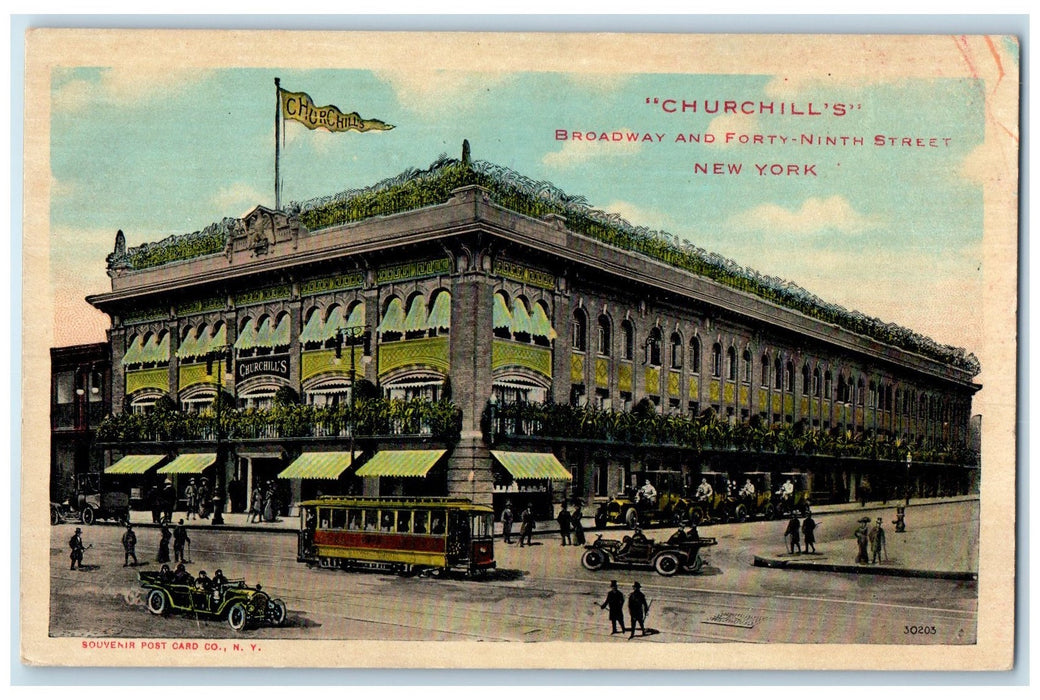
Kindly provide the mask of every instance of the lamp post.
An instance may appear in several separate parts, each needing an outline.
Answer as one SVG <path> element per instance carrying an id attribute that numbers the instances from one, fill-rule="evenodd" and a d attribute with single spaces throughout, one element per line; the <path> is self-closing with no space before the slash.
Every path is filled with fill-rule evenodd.
<path id="1" fill-rule="evenodd" d="M 498 400 L 495 394 L 492 394 L 488 401 L 489 419 L 488 436 L 489 442 L 489 446 L 494 446 L 496 434 L 496 426 L 498 406 Z"/>
<path id="2" fill-rule="evenodd" d="M 349 392 L 349 404 L 351 412 L 350 444 L 349 449 L 352 462 L 354 456 L 355 426 L 356 428 L 355 406 L 356 363 L 354 349 L 357 345 L 367 346 L 368 339 L 367 326 L 363 325 L 336 328 L 336 339 L 335 356 L 337 364 L 341 361 L 344 343 L 349 347 L 350 357 Z M 369 356 L 366 350 L 365 357 Z"/>
<path id="3" fill-rule="evenodd" d="M 99 394 L 100 390 L 94 381 L 96 364 L 91 362 L 83 385 L 76 388 L 75 393 L 79 399 L 79 405 L 83 413 L 82 426 L 85 434 L 86 450 L 86 472 L 91 471 L 91 454 L 92 440 L 90 424 L 90 410 L 91 396 Z M 81 376 L 84 368 L 82 365 L 77 373 Z"/>
<path id="4" fill-rule="evenodd" d="M 226 474 L 227 450 L 222 419 L 223 391 L 223 371 L 233 372 L 233 346 L 227 345 L 209 352 L 206 357 L 207 377 L 212 377 L 214 362 L 217 370 L 217 387 L 215 403 L 216 425 L 216 463 L 217 467 L 214 482 L 214 488 L 212 500 L 213 506 L 212 525 L 223 525 L 224 521 L 222 513 L 224 495 L 226 488 Z"/>
<path id="5" fill-rule="evenodd" d="M 906 458 L 906 482 L 905 501 L 905 505 L 908 506 L 910 502 L 911 486 L 911 473 L 912 455 L 910 451 L 908 450 Z"/>

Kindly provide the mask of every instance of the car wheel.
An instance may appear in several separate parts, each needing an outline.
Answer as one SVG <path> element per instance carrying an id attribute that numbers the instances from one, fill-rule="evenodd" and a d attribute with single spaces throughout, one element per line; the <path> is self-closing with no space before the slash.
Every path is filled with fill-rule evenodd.
<path id="1" fill-rule="evenodd" d="M 602 569 L 606 563 L 606 556 L 601 552 L 595 549 L 590 549 L 585 551 L 582 557 L 582 565 L 587 569 L 591 571 L 596 571 Z"/>
<path id="2" fill-rule="evenodd" d="M 230 607 L 227 617 L 228 624 L 234 631 L 241 631 L 247 626 L 248 620 L 248 615 L 244 604 L 240 602 L 236 602 Z"/>
<path id="3" fill-rule="evenodd" d="M 738 522 L 742 523 L 747 521 L 748 517 L 747 510 L 743 504 L 736 506 L 734 513 L 734 519 Z"/>
<path id="4" fill-rule="evenodd" d="M 62 519 L 60 513 L 58 509 L 52 506 L 50 509 L 51 519 L 51 525 L 57 525 L 61 523 Z"/>
<path id="5" fill-rule="evenodd" d="M 771 504 L 767 504 L 763 510 L 763 515 L 765 519 L 769 520 L 773 520 L 776 516 L 776 512 L 775 507 Z"/>
<path id="6" fill-rule="evenodd" d="M 157 615 L 164 615 L 167 610 L 167 600 L 165 595 L 161 590 L 153 589 L 148 593 L 146 600 L 146 606 L 151 613 Z"/>
<path id="7" fill-rule="evenodd" d="M 85 506 L 81 512 L 80 516 L 81 522 L 85 525 L 90 525 L 94 524 L 96 520 L 96 516 L 95 512 L 91 506 Z"/>
<path id="8" fill-rule="evenodd" d="M 665 552 L 658 555 L 654 560 L 653 564 L 656 571 L 663 576 L 672 576 L 679 570 L 680 566 L 679 558 L 673 553 L 669 552 Z"/>
<path id="9" fill-rule="evenodd" d="M 690 522 L 694 525 L 701 525 L 706 523 L 706 515 L 704 510 L 700 506 L 695 506 L 690 509 L 689 516 Z"/>
<path id="10" fill-rule="evenodd" d="M 635 529 L 639 524 L 639 515 L 636 508 L 633 507 L 626 510 L 624 516 L 624 520 L 628 527 Z"/>
<path id="11" fill-rule="evenodd" d="M 273 599 L 271 603 L 270 622 L 277 626 L 283 625 L 287 617 L 287 609 L 285 603 L 279 599 Z"/>

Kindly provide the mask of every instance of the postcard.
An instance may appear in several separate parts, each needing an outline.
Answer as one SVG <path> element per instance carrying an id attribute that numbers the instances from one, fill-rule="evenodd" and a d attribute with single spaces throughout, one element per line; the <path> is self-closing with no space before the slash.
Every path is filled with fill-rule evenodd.
<path id="1" fill-rule="evenodd" d="M 1016 355 L 1020 45 L 1014 36 L 548 34 L 32 29 L 26 37 L 21 603 L 21 660 L 35 666 L 617 669 L 996 670 L 1011 668 L 1014 630 Z"/>

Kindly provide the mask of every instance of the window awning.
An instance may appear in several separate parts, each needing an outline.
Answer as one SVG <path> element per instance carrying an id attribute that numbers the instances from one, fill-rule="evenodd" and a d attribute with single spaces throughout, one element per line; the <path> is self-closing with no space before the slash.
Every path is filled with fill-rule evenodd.
<path id="1" fill-rule="evenodd" d="M 450 293 L 442 290 L 436 297 L 428 318 L 428 324 L 431 329 L 449 329 L 451 325 L 451 298 Z"/>
<path id="2" fill-rule="evenodd" d="M 408 450 L 406 451 L 381 451 L 377 453 L 363 466 L 355 473 L 359 476 L 410 477 L 424 477 L 440 458 L 445 454 L 447 450 Z"/>
<path id="3" fill-rule="evenodd" d="M 424 299 L 420 296 L 416 296 L 409 307 L 403 327 L 405 331 L 411 332 L 416 331 L 424 331 L 429 328 L 426 304 Z"/>
<path id="4" fill-rule="evenodd" d="M 234 346 L 237 349 L 249 349 L 255 346 L 256 332 L 253 321 L 247 318 L 247 321 L 239 333 Z"/>
<path id="5" fill-rule="evenodd" d="M 304 452 L 277 476 L 281 479 L 336 479 L 351 465 L 360 452 L 354 452 L 352 456 L 351 452 Z"/>
<path id="6" fill-rule="evenodd" d="M 127 455 L 105 469 L 105 474 L 143 474 L 149 471 L 153 467 L 164 459 L 166 455 Z"/>
<path id="7" fill-rule="evenodd" d="M 512 315 L 503 296 L 499 294 L 494 294 L 493 319 L 493 329 L 509 329 L 512 324 Z"/>
<path id="8" fill-rule="evenodd" d="M 285 314 L 282 318 L 273 331 L 271 337 L 271 342 L 273 347 L 287 347 L 290 343 L 291 338 L 290 327 L 291 324 L 289 315 Z"/>
<path id="9" fill-rule="evenodd" d="M 550 479 L 560 481 L 570 481 L 572 477 L 571 473 L 561 464 L 553 453 L 537 453 L 492 451 L 491 453 L 508 472 L 516 479 Z"/>
<path id="10" fill-rule="evenodd" d="M 320 309 L 316 309 L 311 315 L 299 337 L 300 343 L 317 342 L 321 342 L 325 340 L 324 331 L 324 323 L 322 319 L 322 313 Z"/>
<path id="11" fill-rule="evenodd" d="M 394 297 L 390 302 L 382 320 L 377 329 L 379 333 L 394 332 L 404 332 L 404 328 L 406 317 L 401 299 Z"/>
<path id="12" fill-rule="evenodd" d="M 514 300 L 512 315 L 512 323 L 510 329 L 513 334 L 523 333 L 532 333 L 532 324 L 530 315 L 527 310 L 524 303 L 520 298 Z"/>
<path id="13" fill-rule="evenodd" d="M 180 455 L 167 465 L 157 471 L 158 474 L 196 474 L 202 472 L 216 461 L 216 453 L 191 453 Z"/>
<path id="14" fill-rule="evenodd" d="M 360 327 L 365 325 L 365 308 L 364 303 L 359 303 L 354 305 L 347 319 L 342 325 L 346 327 Z"/>
<path id="15" fill-rule="evenodd" d="M 541 304 L 535 303 L 533 305 L 531 317 L 532 331 L 532 335 L 541 336 L 553 341 L 558 336 Z"/>

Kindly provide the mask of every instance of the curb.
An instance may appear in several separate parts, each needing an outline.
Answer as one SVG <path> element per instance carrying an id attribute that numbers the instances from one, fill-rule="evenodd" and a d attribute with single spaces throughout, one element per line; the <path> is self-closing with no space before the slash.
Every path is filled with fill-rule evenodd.
<path id="1" fill-rule="evenodd" d="M 978 579 L 978 574 L 974 572 L 940 571 L 933 571 L 918 569 L 904 569 L 893 567 L 877 567 L 860 565 L 818 564 L 807 562 L 793 562 L 762 557 L 755 555 L 753 566 L 759 567 L 794 570 L 896 576 L 914 578 L 924 578 L 973 581 Z"/>

